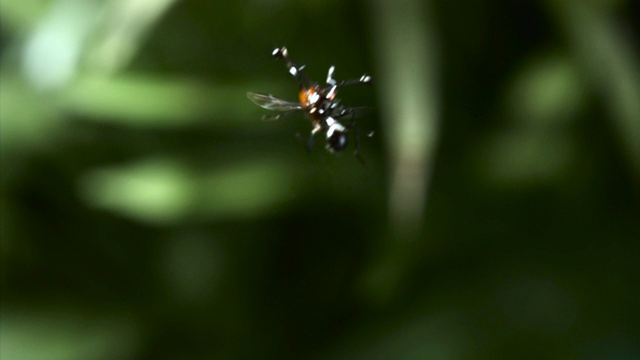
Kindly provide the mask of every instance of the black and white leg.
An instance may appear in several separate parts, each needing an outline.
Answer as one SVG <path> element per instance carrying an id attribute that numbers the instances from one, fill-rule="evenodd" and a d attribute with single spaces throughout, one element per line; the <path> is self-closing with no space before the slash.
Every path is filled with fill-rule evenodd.
<path id="1" fill-rule="evenodd" d="M 372 77 L 368 75 L 363 75 L 358 79 L 348 80 L 337 82 L 333 76 L 335 70 L 335 66 L 331 66 L 328 71 L 326 83 L 335 87 L 339 87 L 357 84 L 370 84 L 372 81 Z"/>
<path id="2" fill-rule="evenodd" d="M 283 59 L 285 62 L 290 74 L 297 78 L 300 89 L 307 88 L 311 86 L 311 82 L 303 71 L 304 66 L 297 66 L 290 57 L 288 51 L 286 47 L 273 49 L 272 56 L 277 59 Z"/>
<path id="3" fill-rule="evenodd" d="M 313 147 L 314 141 L 314 134 L 312 131 L 306 139 L 299 133 L 296 133 L 296 139 L 302 143 L 303 143 L 305 150 L 307 153 L 311 153 Z"/>
<path id="4" fill-rule="evenodd" d="M 372 77 L 368 75 L 364 74 L 358 79 L 348 80 L 342 81 L 336 84 L 339 87 L 352 85 L 359 84 L 368 84 L 372 83 Z"/>
<path id="5" fill-rule="evenodd" d="M 321 132 L 321 126 L 316 124 L 312 130 L 307 141 L 307 151 L 310 153 L 312 150 L 314 142 L 314 137 L 320 130 Z"/>
<path id="6" fill-rule="evenodd" d="M 304 142 L 305 150 L 309 153 L 311 153 L 313 148 L 314 142 L 314 138 L 317 132 L 318 132 L 322 129 L 318 126 L 317 126 L 312 129 L 312 130 L 306 140 L 299 134 L 301 133 L 297 133 L 296 136 L 299 141 Z"/>
<path id="7" fill-rule="evenodd" d="M 343 113 L 337 119 L 347 119 L 348 123 L 346 126 L 349 130 L 353 132 L 354 136 L 354 155 L 357 159 L 362 165 L 366 165 L 364 160 L 360 153 L 360 129 L 357 125 L 355 119 L 355 113 L 353 109 L 345 109 Z"/>

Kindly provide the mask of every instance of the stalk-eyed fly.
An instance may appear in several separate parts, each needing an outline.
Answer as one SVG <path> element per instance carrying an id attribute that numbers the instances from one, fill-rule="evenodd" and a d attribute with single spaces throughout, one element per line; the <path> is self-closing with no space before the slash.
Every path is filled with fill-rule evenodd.
<path id="1" fill-rule="evenodd" d="M 358 130 L 355 124 L 355 116 L 358 111 L 365 108 L 348 108 L 341 105 L 339 100 L 336 96 L 339 87 L 356 84 L 368 84 L 372 82 L 372 78 L 366 74 L 357 79 L 337 82 L 333 77 L 335 67 L 331 66 L 327 74 L 326 85 L 320 85 L 310 81 L 303 71 L 304 66 L 297 66 L 291 59 L 286 48 L 282 47 L 274 50 L 271 55 L 278 59 L 283 59 L 290 73 L 297 79 L 299 88 L 298 101 L 296 102 L 279 99 L 271 95 L 250 92 L 246 94 L 250 100 L 261 107 L 269 110 L 280 111 L 279 114 L 263 116 L 263 120 L 276 120 L 299 111 L 304 111 L 311 121 L 312 129 L 306 144 L 307 152 L 311 151 L 315 134 L 322 131 L 325 135 L 325 147 L 330 152 L 340 152 L 348 146 L 348 131 L 355 130 L 355 153 L 357 158 L 362 161 L 359 155 L 359 137 Z M 349 120 L 346 125 L 341 124 L 341 120 Z"/>

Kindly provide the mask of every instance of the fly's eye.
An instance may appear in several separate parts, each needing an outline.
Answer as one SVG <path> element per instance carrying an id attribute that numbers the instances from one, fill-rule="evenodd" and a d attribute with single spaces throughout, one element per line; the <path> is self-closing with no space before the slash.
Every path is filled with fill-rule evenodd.
<path id="1" fill-rule="evenodd" d="M 348 143 L 347 138 L 347 134 L 343 132 L 339 131 L 335 131 L 326 139 L 326 147 L 329 151 L 334 152 L 339 152 L 345 149 Z"/>
<path id="2" fill-rule="evenodd" d="M 288 56 L 287 55 L 287 49 L 284 47 L 280 48 L 277 48 L 272 51 L 272 56 L 277 59 Z"/>

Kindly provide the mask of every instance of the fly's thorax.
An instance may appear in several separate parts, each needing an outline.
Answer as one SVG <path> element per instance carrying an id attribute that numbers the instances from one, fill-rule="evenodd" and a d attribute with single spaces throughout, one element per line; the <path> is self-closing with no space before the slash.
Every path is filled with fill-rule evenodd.
<path id="1" fill-rule="evenodd" d="M 332 103 L 324 94 L 324 90 L 316 85 L 307 89 L 302 89 L 299 93 L 299 101 L 310 117 L 315 121 L 320 122 L 324 122 L 324 118 L 330 114 L 331 104 Z"/>
<path id="2" fill-rule="evenodd" d="M 305 107 L 309 108 L 314 107 L 317 103 L 321 101 L 322 97 L 318 86 L 314 86 L 307 89 L 302 89 L 299 93 L 299 100 L 301 104 Z"/>

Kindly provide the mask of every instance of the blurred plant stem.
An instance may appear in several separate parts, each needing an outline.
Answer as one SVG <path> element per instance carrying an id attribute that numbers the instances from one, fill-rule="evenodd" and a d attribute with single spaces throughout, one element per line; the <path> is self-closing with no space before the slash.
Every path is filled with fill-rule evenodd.
<path id="1" fill-rule="evenodd" d="M 159 22 L 164 15 L 177 0 L 111 0 L 105 5 L 102 27 L 94 47 L 89 55 L 89 62 L 91 68 L 108 73 L 114 73 L 124 68 L 137 53 L 151 29 Z"/>
<path id="2" fill-rule="evenodd" d="M 372 0 L 371 3 L 373 28 L 376 51 L 378 86 L 381 110 L 389 152 L 388 157 L 391 165 L 389 203 L 389 215 L 392 229 L 399 238 L 411 238 L 417 236 L 422 221 L 438 135 L 438 94 L 436 74 L 437 64 L 437 54 L 433 24 L 428 8 L 429 3 L 417 0 L 387 1 Z"/>
<path id="3" fill-rule="evenodd" d="M 614 127 L 623 145 L 624 150 L 633 170 L 636 179 L 640 179 L 640 72 L 638 59 L 628 39 L 623 38 L 623 30 L 617 24 L 613 11 L 603 11 L 606 5 L 601 1 L 554 0 L 546 2 L 548 9 L 557 19 L 557 24 L 565 31 L 570 46 L 592 85 L 603 99 L 615 123 Z"/>
<path id="4" fill-rule="evenodd" d="M 375 54 L 377 62 L 376 82 L 388 151 L 388 162 L 390 166 L 389 181 L 390 185 L 388 201 L 391 238 L 399 241 L 383 243 L 362 281 L 364 295 L 371 306 L 376 307 L 387 305 L 397 299 L 406 289 L 408 275 L 416 262 L 416 258 L 423 255 L 419 250 L 426 244 L 415 241 L 420 237 L 428 191 L 428 186 L 432 171 L 438 134 L 438 93 L 436 73 L 437 65 L 437 53 L 431 15 L 423 2 L 418 0 L 385 1 L 371 0 Z"/>
<path id="5" fill-rule="evenodd" d="M 23 51 L 22 67 L 32 85 L 37 89 L 47 91 L 63 89 L 84 72 L 114 74 L 124 69 L 138 52 L 146 39 L 146 36 L 176 0 L 112 0 L 108 1 L 58 0 L 52 2 L 48 10 L 43 12 L 40 20 L 33 23 Z M 28 18 L 23 13 L 33 16 L 34 11 L 14 4 L 17 2 L 8 2 L 13 15 L 10 19 Z M 15 28 L 24 28 L 25 24 L 16 24 Z"/>

